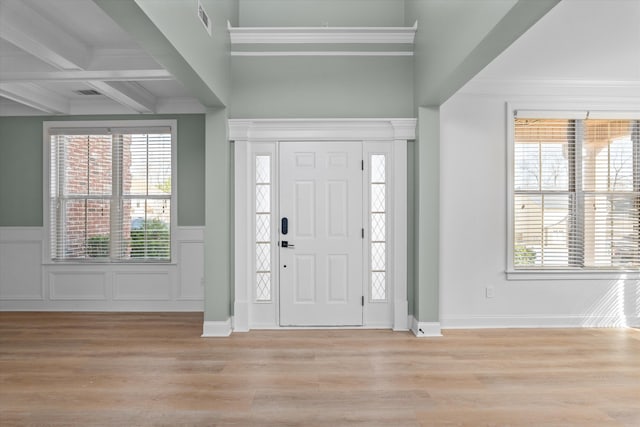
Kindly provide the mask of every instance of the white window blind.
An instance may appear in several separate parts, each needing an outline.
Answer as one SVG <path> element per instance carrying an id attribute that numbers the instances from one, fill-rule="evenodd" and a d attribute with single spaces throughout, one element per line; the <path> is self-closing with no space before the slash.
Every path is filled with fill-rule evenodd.
<path id="1" fill-rule="evenodd" d="M 171 257 L 172 135 L 169 128 L 93 129 L 58 129 L 50 129 L 50 200 L 51 260 L 131 261 L 169 261 Z"/>
<path id="2" fill-rule="evenodd" d="M 513 265 L 515 269 L 565 268 L 578 269 L 637 269 L 640 265 L 640 121 L 628 119 L 576 119 L 576 114 L 563 119 L 557 111 L 547 117 L 543 115 L 521 114 L 514 120 L 513 199 Z"/>

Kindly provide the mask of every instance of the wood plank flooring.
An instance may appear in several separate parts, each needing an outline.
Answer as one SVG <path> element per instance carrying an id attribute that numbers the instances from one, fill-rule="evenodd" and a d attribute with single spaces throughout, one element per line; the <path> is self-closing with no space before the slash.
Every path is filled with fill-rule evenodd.
<path id="1" fill-rule="evenodd" d="M 640 331 L 635 329 L 572 329 L 448 330 L 442 338 L 416 339 L 409 333 L 365 330 L 303 331 L 254 331 L 225 338 L 201 339 L 202 313 L 0 313 L 0 425 L 99 426 L 342 426 L 484 426 L 640 426 Z"/>

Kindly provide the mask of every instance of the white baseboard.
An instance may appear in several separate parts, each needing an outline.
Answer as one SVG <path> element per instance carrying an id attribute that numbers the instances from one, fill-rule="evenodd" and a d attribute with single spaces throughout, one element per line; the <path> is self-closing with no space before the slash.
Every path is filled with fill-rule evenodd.
<path id="1" fill-rule="evenodd" d="M 442 336 L 441 330 L 441 326 L 440 322 L 421 322 L 416 319 L 412 316 L 409 316 L 410 320 L 411 330 L 415 336 L 419 338 L 428 337 L 438 337 Z"/>
<path id="2" fill-rule="evenodd" d="M 203 333 L 201 337 L 227 337 L 231 335 L 232 329 L 232 319 L 230 318 L 225 321 L 203 321 Z"/>
<path id="3" fill-rule="evenodd" d="M 628 317 L 627 318 L 627 326 L 630 327 L 636 328 L 640 328 L 640 316 L 630 316 Z"/>
<path id="4" fill-rule="evenodd" d="M 638 325 L 638 318 L 619 316 L 470 316 L 468 317 L 461 317 L 443 318 L 441 322 L 443 329 L 470 329 L 493 328 L 578 328 L 601 327 L 622 327 Z"/>

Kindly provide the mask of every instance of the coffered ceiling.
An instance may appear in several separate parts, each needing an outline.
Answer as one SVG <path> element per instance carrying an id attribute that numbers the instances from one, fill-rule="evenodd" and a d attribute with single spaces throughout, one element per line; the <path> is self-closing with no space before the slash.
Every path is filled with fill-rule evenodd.
<path id="1" fill-rule="evenodd" d="M 51 2 L 36 0 L 0 0 L 0 115 L 49 114 L 116 114 L 139 113 L 199 112 L 204 109 L 171 74 L 162 67 L 104 12 L 92 0 L 58 0 Z"/>

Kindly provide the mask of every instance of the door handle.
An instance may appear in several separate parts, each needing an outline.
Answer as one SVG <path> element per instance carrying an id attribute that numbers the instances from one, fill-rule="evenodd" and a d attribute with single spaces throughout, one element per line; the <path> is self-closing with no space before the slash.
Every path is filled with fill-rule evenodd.
<path id="1" fill-rule="evenodd" d="M 295 248 L 295 245 L 293 244 L 291 244 L 287 241 L 281 241 L 281 245 L 279 245 L 283 248 Z"/>

